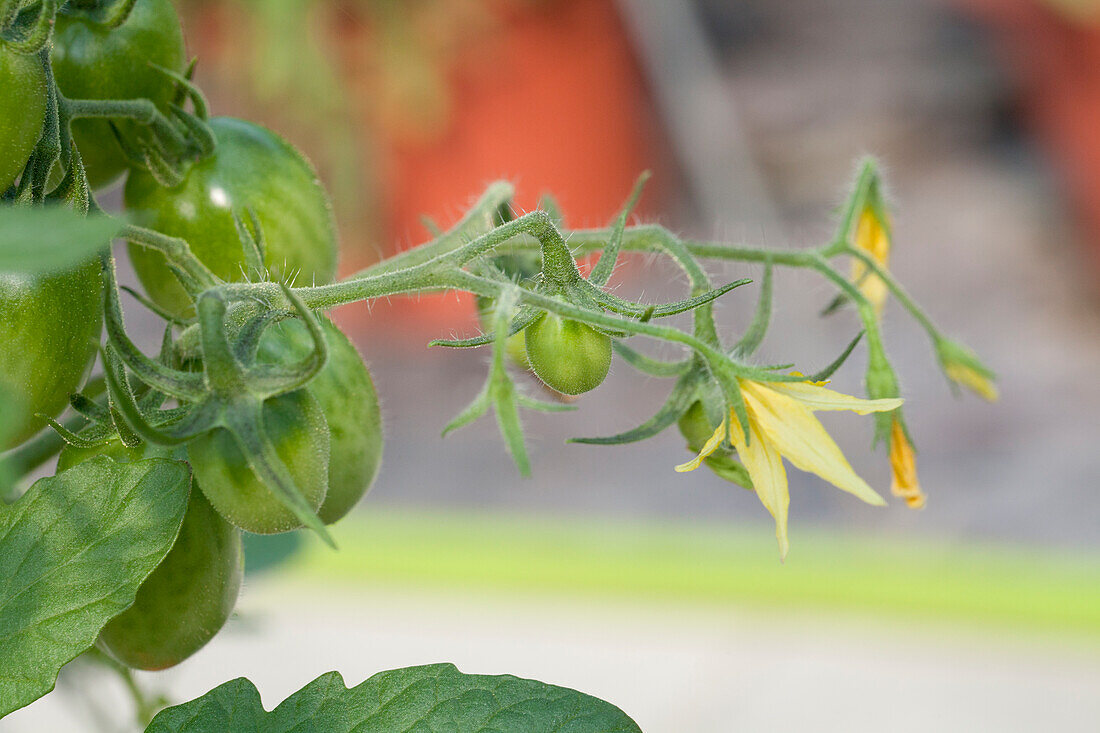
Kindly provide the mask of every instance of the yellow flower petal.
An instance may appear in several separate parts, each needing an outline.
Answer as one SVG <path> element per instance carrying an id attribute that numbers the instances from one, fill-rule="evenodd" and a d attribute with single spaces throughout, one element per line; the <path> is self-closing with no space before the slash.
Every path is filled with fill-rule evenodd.
<path id="1" fill-rule="evenodd" d="M 731 440 L 750 476 L 757 496 L 775 520 L 777 540 L 779 544 L 781 559 L 785 559 L 789 549 L 788 526 L 789 495 L 787 478 L 781 455 L 767 439 L 750 415 L 749 426 L 749 441 L 747 442 L 738 420 L 732 419 L 730 423 Z"/>
<path id="2" fill-rule="evenodd" d="M 945 365 L 945 372 L 951 380 L 971 390 L 990 402 L 996 402 L 999 398 L 999 393 L 993 381 L 965 364 L 955 362 Z"/>
<path id="3" fill-rule="evenodd" d="M 776 391 L 758 383 L 743 382 L 746 403 L 765 440 L 769 442 L 798 469 L 815 474 L 844 491 L 851 493 L 869 504 L 878 505 L 886 504 L 881 496 L 856 474 L 839 448 L 809 408 L 793 397 Z"/>
<path id="4" fill-rule="evenodd" d="M 890 441 L 890 460 L 893 478 L 891 490 L 894 495 L 904 499 L 910 508 L 919 509 L 925 505 L 925 496 L 921 489 L 917 476 L 914 451 L 905 433 L 900 420 L 895 417 L 892 427 Z"/>
<path id="5" fill-rule="evenodd" d="M 674 470 L 681 473 L 693 471 L 697 469 L 707 457 L 714 453 L 721 444 L 725 436 L 726 429 L 724 421 L 714 432 L 701 449 L 698 456 L 690 461 L 676 466 Z"/>
<path id="6" fill-rule="evenodd" d="M 790 396 L 813 411 L 829 411 L 848 410 L 864 416 L 874 412 L 884 412 L 896 409 L 905 401 L 899 398 L 868 400 L 841 393 L 809 382 L 792 383 L 788 382 L 769 382 L 764 385 L 745 381 L 743 385 L 746 390 L 752 391 L 757 387 Z"/>

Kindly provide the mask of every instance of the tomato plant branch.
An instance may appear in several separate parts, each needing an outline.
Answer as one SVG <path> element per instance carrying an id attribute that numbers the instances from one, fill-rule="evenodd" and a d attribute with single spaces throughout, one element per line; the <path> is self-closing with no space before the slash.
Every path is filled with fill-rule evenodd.
<path id="1" fill-rule="evenodd" d="M 497 181 L 490 185 L 474 205 L 453 228 L 430 241 L 385 259 L 353 275 L 348 279 L 355 279 L 369 275 L 376 275 L 422 264 L 441 255 L 451 252 L 466 243 L 492 229 L 496 223 L 495 217 L 498 210 L 509 202 L 514 194 L 514 188 L 509 182 Z"/>
<path id="2" fill-rule="evenodd" d="M 84 3 L 75 3 L 70 0 L 65 12 L 82 15 L 97 24 L 112 28 L 116 28 L 122 25 L 128 18 L 138 0 L 110 0 L 88 4 Z"/>
<path id="3" fill-rule="evenodd" d="M 62 98 L 64 107 L 70 119 L 93 118 L 128 119 L 149 127 L 179 150 L 186 150 L 188 142 L 184 135 L 172 125 L 151 100 L 145 99 L 89 100 L 71 100 Z"/>
<path id="4" fill-rule="evenodd" d="M 872 274 L 882 280 L 890 291 L 910 314 L 924 329 L 933 341 L 937 341 L 943 338 L 941 333 L 924 310 L 886 268 L 882 267 L 880 263 L 864 251 L 854 247 L 846 246 L 842 253 L 854 257 L 862 262 Z"/>
<path id="5" fill-rule="evenodd" d="M 140 685 L 135 678 L 131 669 L 113 659 L 96 647 L 92 647 L 85 653 L 84 657 L 109 669 L 117 674 L 134 704 L 134 708 L 136 720 L 140 727 L 146 727 L 159 710 L 168 704 L 168 699 L 162 695 L 150 696 Z"/>
<path id="6" fill-rule="evenodd" d="M 194 286 L 198 288 L 194 294 L 215 286 L 221 282 L 213 272 L 194 255 L 187 241 L 183 239 L 169 236 L 153 230 L 133 225 L 126 225 L 118 236 L 143 247 L 161 252 L 169 262 L 193 281 Z"/>
<path id="7" fill-rule="evenodd" d="M 924 310 L 892 275 L 867 253 L 850 245 L 843 239 L 838 239 L 821 246 L 795 251 L 784 251 L 767 248 L 737 247 L 719 243 L 688 241 L 681 242 L 686 251 L 695 256 L 705 259 L 775 264 L 789 267 L 815 270 L 828 279 L 856 303 L 865 324 L 875 320 L 872 307 L 870 314 L 858 306 L 861 299 L 854 298 L 859 288 L 848 288 L 852 283 L 835 272 L 831 275 L 825 270 L 832 270 L 827 260 L 840 255 L 849 255 L 862 261 L 873 275 L 882 279 L 891 292 L 934 341 L 942 339 L 942 334 Z M 669 231 L 660 225 L 642 225 L 625 231 L 622 247 L 629 251 L 652 252 L 664 249 L 669 240 L 680 241 Z M 568 233 L 568 240 L 581 254 L 600 250 L 613 231 L 608 228 L 577 230 Z M 513 243 L 513 247 L 523 249 L 524 243 Z"/>

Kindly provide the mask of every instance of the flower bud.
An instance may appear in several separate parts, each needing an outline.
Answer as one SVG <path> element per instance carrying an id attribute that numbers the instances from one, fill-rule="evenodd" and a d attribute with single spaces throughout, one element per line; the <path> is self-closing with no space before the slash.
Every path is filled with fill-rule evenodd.
<path id="1" fill-rule="evenodd" d="M 937 357 L 946 376 L 954 383 L 970 390 L 990 402 L 999 400 L 999 393 L 996 386 L 994 373 L 980 361 L 974 352 L 959 343 L 945 339 L 941 339 L 936 342 Z"/>

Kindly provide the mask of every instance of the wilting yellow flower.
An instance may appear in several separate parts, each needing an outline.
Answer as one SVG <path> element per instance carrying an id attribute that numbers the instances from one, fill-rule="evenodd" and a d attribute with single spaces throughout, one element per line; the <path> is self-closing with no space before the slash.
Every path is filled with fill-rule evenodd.
<path id="1" fill-rule="evenodd" d="M 882 222 L 871 206 L 867 206 L 863 211 L 857 223 L 853 245 L 869 255 L 884 269 L 888 268 L 891 245 L 890 234 L 887 223 Z M 876 313 L 880 316 L 888 296 L 888 287 L 880 278 L 870 273 L 865 263 L 856 258 L 852 264 L 852 281 L 858 285 L 860 291 L 875 308 Z"/>
<path id="2" fill-rule="evenodd" d="M 967 364 L 956 362 L 951 362 L 944 365 L 944 370 L 947 376 L 954 382 L 971 390 L 988 401 L 993 402 L 999 400 L 999 392 L 991 378 L 987 375 Z"/>
<path id="3" fill-rule="evenodd" d="M 814 415 L 815 411 L 846 410 L 862 414 L 894 410 L 904 402 L 900 399 L 864 400 L 806 382 L 788 383 L 739 380 L 748 416 L 748 437 L 744 432 L 736 415 L 732 414 L 713 434 L 694 460 L 676 467 L 677 472 L 695 471 L 709 455 L 715 452 L 724 440 L 727 422 L 732 443 L 751 478 L 755 492 L 774 518 L 781 556 L 785 557 L 789 548 L 788 529 L 789 492 L 783 457 L 800 470 L 814 473 L 825 480 L 871 504 L 882 505 L 885 500 L 856 474 L 834 441 Z"/>
<path id="4" fill-rule="evenodd" d="M 915 453 L 899 417 L 894 416 L 890 438 L 890 461 L 892 472 L 892 494 L 903 499 L 910 508 L 917 509 L 922 508 L 925 504 L 925 496 L 921 489 L 917 475 L 915 459 Z"/>

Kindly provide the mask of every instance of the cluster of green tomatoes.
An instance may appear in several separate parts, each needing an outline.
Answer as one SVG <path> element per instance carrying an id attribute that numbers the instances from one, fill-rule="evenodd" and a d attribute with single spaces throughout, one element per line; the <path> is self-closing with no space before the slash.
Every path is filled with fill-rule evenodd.
<path id="1" fill-rule="evenodd" d="M 125 217 L 136 227 L 188 242 L 192 254 L 221 282 L 272 280 L 316 286 L 334 281 L 338 249 L 330 203 L 311 165 L 297 150 L 271 131 L 244 120 L 206 116 L 205 103 L 191 83 L 180 22 L 170 0 L 44 0 L 38 3 L 0 0 L 0 192 L 3 206 L 51 204 L 95 201 L 90 193 L 124 180 Z M 158 456 L 188 460 L 194 477 L 188 510 L 173 549 L 139 589 L 135 604 L 102 629 L 99 648 L 127 667 L 151 670 L 173 666 L 197 651 L 221 629 L 235 606 L 243 572 L 242 531 L 268 535 L 302 528 L 303 522 L 256 466 L 237 432 L 216 425 L 180 441 L 156 441 L 130 429 L 109 389 L 111 378 L 85 382 L 96 359 L 106 306 L 109 331 L 117 294 L 112 262 L 107 255 L 76 267 L 43 275 L 0 273 L 0 385 L 18 401 L 16 426 L 0 443 L 2 452 L 42 439 L 47 421 L 67 440 L 58 459 L 58 472 L 102 454 L 122 463 Z M 268 375 L 290 375 L 319 350 L 326 356 L 304 386 L 275 394 L 262 402 L 262 431 L 307 505 L 325 525 L 344 517 L 368 491 L 378 472 L 383 442 L 378 400 L 370 373 L 350 340 L 324 316 L 261 318 L 239 327 L 233 360 Z M 513 358 L 557 392 L 571 396 L 596 388 L 607 376 L 612 354 L 610 336 L 582 323 L 545 313 L 512 338 Z M 202 315 L 179 270 L 159 251 L 131 242 L 128 255 L 147 295 L 133 294 L 168 322 L 160 365 L 175 374 L 203 374 L 203 348 L 182 349 L 172 338 L 173 330 L 194 327 Z M 184 396 L 146 384 L 134 389 L 136 408 L 162 417 L 161 427 L 183 412 Z M 538 273 L 538 257 L 500 260 L 496 264 L 518 280 Z M 45 139 L 51 124 L 65 151 L 49 155 Z M 69 405 L 79 416 L 63 426 L 55 421 Z M 47 38 L 36 45 L 34 35 L 45 26 Z M 157 128 L 148 121 L 154 117 L 172 122 Z M 234 399 L 222 385 L 221 403 Z M 182 111 L 189 98 L 196 112 Z"/>
<path id="2" fill-rule="evenodd" d="M 216 142 L 212 153 L 182 162 L 179 179 L 166 187 L 153 172 L 136 165 L 127 150 L 144 131 L 134 120 L 74 119 L 70 134 L 91 189 L 106 187 L 125 175 L 124 206 L 130 222 L 189 242 L 193 252 L 216 276 L 228 281 L 262 276 L 247 269 L 234 214 L 246 211 L 262 236 L 266 278 L 314 283 L 331 282 L 336 270 L 336 237 L 328 198 L 310 164 L 288 143 L 262 126 L 231 118 L 204 119 Z M 102 428 L 112 422 L 112 405 L 91 386 L 72 400 L 89 424 L 59 455 L 59 472 L 99 454 L 124 462 L 157 455 L 189 460 L 194 479 L 187 515 L 172 551 L 140 588 L 135 604 L 102 630 L 100 648 L 128 667 L 161 670 L 193 654 L 220 630 L 235 605 L 242 575 L 241 531 L 265 534 L 289 531 L 302 525 L 256 476 L 234 438 L 225 429 L 212 429 L 181 446 L 159 445 Z M 0 187 L 7 205 L 16 205 L 49 112 L 51 83 L 70 100 L 150 100 L 166 111 L 177 94 L 177 82 L 162 69 L 185 74 L 186 60 L 181 25 L 170 0 L 138 0 L 116 27 L 99 22 L 100 5 L 69 2 L 57 14 L 50 45 L 26 54 L 16 44 L 0 41 Z M 319 319 L 328 354 L 323 367 L 305 387 L 273 398 L 264 405 L 264 430 L 310 506 L 325 524 L 339 520 L 364 496 L 377 474 L 383 446 L 380 413 L 372 378 L 352 342 L 326 318 Z M 38 434 L 47 419 L 59 416 L 83 385 L 95 359 L 103 320 L 102 267 L 97 259 L 74 269 L 44 276 L 0 275 L 0 380 L 20 402 L 18 425 L 0 449 L 13 449 Z M 170 321 L 183 325 L 195 319 L 194 305 L 161 254 L 131 244 L 130 258 L 151 303 Z M 296 363 L 312 350 L 312 337 L 303 322 L 288 318 L 265 327 L 250 358 L 275 368 Z M 180 369 L 202 369 L 183 356 L 177 359 Z M 56 186 L 65 172 L 54 168 L 48 188 Z"/>

